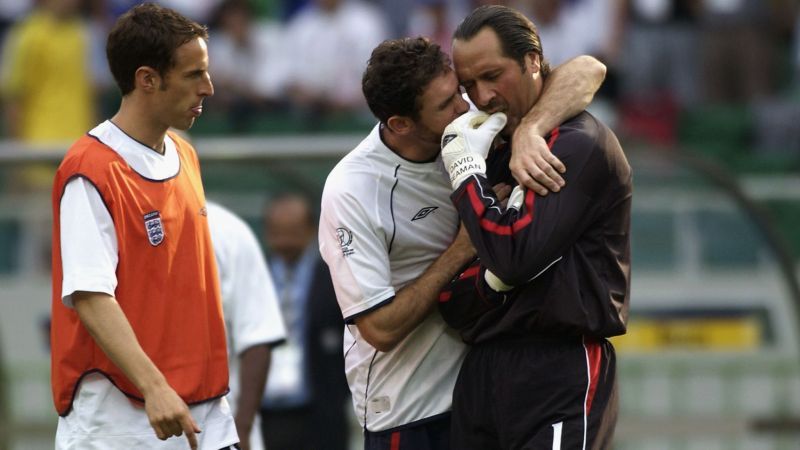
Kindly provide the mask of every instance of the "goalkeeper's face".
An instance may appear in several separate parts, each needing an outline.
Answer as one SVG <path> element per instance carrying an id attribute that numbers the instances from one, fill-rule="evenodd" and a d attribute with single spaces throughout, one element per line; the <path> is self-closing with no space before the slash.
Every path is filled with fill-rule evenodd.
<path id="1" fill-rule="evenodd" d="M 153 100 L 152 109 L 154 118 L 159 121 L 161 125 L 182 130 L 188 130 L 202 113 L 203 100 L 214 93 L 213 87 L 208 70 L 208 56 L 206 42 L 201 38 L 196 38 L 177 48 L 175 52 L 175 65 L 166 72 L 163 77 L 158 77 L 159 81 L 158 88 L 153 91 Z"/>
<path id="2" fill-rule="evenodd" d="M 453 61 L 460 82 L 477 108 L 487 113 L 504 112 L 507 117 L 507 124 L 500 134 L 508 136 L 514 131 L 523 116 L 530 110 L 537 100 L 541 89 L 541 78 L 539 74 L 538 58 L 525 55 L 525 67 L 521 68 L 516 60 L 505 55 L 498 37 L 491 28 L 485 27 L 469 40 L 455 40 L 453 44 Z"/>

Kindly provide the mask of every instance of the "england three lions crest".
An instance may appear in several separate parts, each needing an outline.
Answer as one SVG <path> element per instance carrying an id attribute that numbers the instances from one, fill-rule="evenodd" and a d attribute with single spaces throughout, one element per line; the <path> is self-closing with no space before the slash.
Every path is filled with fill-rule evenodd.
<path id="1" fill-rule="evenodd" d="M 154 246 L 157 246 L 163 242 L 164 238 L 164 231 L 162 222 L 159 211 L 153 211 L 144 215 L 144 222 L 145 228 L 150 244 Z"/>

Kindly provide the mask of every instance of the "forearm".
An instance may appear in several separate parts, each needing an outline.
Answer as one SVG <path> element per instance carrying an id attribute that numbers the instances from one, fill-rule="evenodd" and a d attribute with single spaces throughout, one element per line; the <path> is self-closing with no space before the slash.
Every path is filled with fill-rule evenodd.
<path id="1" fill-rule="evenodd" d="M 85 327 L 98 345 L 110 359 L 142 393 L 148 420 L 158 438 L 164 440 L 172 436 L 185 435 L 191 449 L 197 449 L 197 440 L 194 434 L 202 431 L 193 419 L 187 405 L 169 384 L 166 379 L 141 347 L 131 326 L 115 298 L 107 294 L 87 292 L 75 292 L 72 296 L 75 309 Z"/>
<path id="2" fill-rule="evenodd" d="M 588 106 L 605 77 L 606 68 L 602 63 L 593 57 L 584 55 L 572 59 L 552 70 L 545 80 L 544 87 L 541 97 L 531 110 L 524 116 L 520 124 L 515 131 L 515 135 L 523 129 L 528 129 L 536 135 L 543 136 L 566 120 L 578 114 Z"/>
<path id="3" fill-rule="evenodd" d="M 247 348 L 240 356 L 240 371 L 239 376 L 240 390 L 237 402 L 237 408 L 235 420 L 240 434 L 250 431 L 253 420 L 259 409 L 270 364 L 271 350 L 268 344 L 261 344 Z"/>
<path id="4" fill-rule="evenodd" d="M 475 252 L 464 230 L 449 248 L 433 262 L 419 278 L 396 293 L 395 298 L 387 305 L 356 319 L 359 330 L 368 342 L 380 351 L 389 351 L 410 333 L 428 316 L 437 304 L 439 293 L 465 265 L 475 258 Z"/>
<path id="5" fill-rule="evenodd" d="M 594 214 L 589 205 L 589 198 L 574 188 L 567 188 L 557 195 L 537 198 L 532 191 L 524 191 L 518 200 L 513 194 L 509 202 L 518 203 L 517 207 L 499 208 L 495 206 L 499 203 L 484 177 L 472 177 L 453 194 L 453 201 L 477 250 L 481 263 L 506 284 L 518 285 L 531 279 L 559 258 L 563 252 L 592 218 Z"/>
<path id="6" fill-rule="evenodd" d="M 75 309 L 85 327 L 98 345 L 108 357 L 128 378 L 145 397 L 148 393 L 168 385 L 166 380 L 162 374 L 140 346 L 131 326 L 121 309 L 115 298 L 103 293 L 85 292 L 77 292 L 72 295 Z"/>

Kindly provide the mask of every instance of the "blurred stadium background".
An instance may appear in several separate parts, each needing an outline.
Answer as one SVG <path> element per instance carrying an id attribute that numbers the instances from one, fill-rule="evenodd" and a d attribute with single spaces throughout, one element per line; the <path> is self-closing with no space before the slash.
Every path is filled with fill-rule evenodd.
<path id="1" fill-rule="evenodd" d="M 609 65 L 608 81 L 590 109 L 615 128 L 635 170 L 632 301 L 629 334 L 614 341 L 618 349 L 622 406 L 615 449 L 800 449 L 800 292 L 796 265 L 800 252 L 800 6 L 792 0 L 529 0 L 506 2 L 526 11 L 540 27 L 546 56 L 556 63 L 583 52 L 595 55 Z M 20 125 L 26 89 L 76 92 L 68 67 L 49 68 L 47 59 L 30 66 L 17 64 L 14 25 L 60 4 L 90 38 L 73 64 L 91 87 L 92 123 L 114 112 L 118 99 L 103 68 L 104 33 L 115 14 L 134 3 L 121 0 L 0 0 L 0 36 L 5 36 L 0 71 L 0 97 L 4 113 L 0 137 L 0 449 L 52 449 L 55 418 L 49 391 L 49 361 L 45 328 L 50 302 L 50 176 L 73 136 L 56 139 L 26 134 Z M 281 53 L 308 3 L 339 3 L 332 0 L 259 0 L 248 3 L 247 23 L 222 20 L 223 12 L 237 1 L 162 1 L 212 25 L 212 54 L 258 79 L 265 72 L 283 72 L 282 79 L 261 80 L 253 86 L 211 61 L 217 92 L 190 133 L 201 158 L 207 195 L 244 216 L 260 236 L 263 205 L 278 192 L 301 191 L 318 198 L 328 170 L 367 133 L 373 123 L 361 104 L 340 98 L 308 98 Z M 452 26 L 476 3 L 468 0 L 374 0 L 366 6 L 385 20 L 382 37 L 422 33 L 447 43 Z M 214 49 L 214 42 L 228 42 L 222 36 L 252 27 L 264 45 L 240 54 L 240 46 Z M 71 100 L 58 98 L 52 129 L 71 116 Z M 338 87 L 349 80 L 333 68 L 321 72 Z M 18 80 L 36 80 L 49 71 L 52 78 L 33 88 Z M 289 57 L 314 68 L 298 48 Z M 271 57 L 249 66 L 245 63 L 267 53 Z M 37 40 L 36 48 L 53 48 Z"/>

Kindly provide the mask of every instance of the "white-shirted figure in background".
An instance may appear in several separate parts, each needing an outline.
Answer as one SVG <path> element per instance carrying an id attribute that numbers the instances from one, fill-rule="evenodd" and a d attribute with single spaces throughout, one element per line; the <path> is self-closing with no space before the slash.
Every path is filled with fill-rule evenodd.
<path id="1" fill-rule="evenodd" d="M 360 90 L 360 81 L 363 68 L 372 48 L 388 37 L 388 27 L 381 11 L 373 5 L 362 0 L 313 0 L 287 23 L 283 59 L 285 64 L 278 64 L 273 69 L 281 73 L 292 102 L 301 109 L 323 113 L 350 112 L 361 112 L 366 110 Z"/>
<path id="2" fill-rule="evenodd" d="M 286 333 L 273 282 L 258 240 L 248 224 L 235 214 L 218 204 L 207 201 L 208 221 L 219 274 L 228 346 L 230 382 L 229 402 L 233 411 L 242 450 L 263 450 L 259 411 L 269 368 L 272 347 L 286 340 Z"/>

